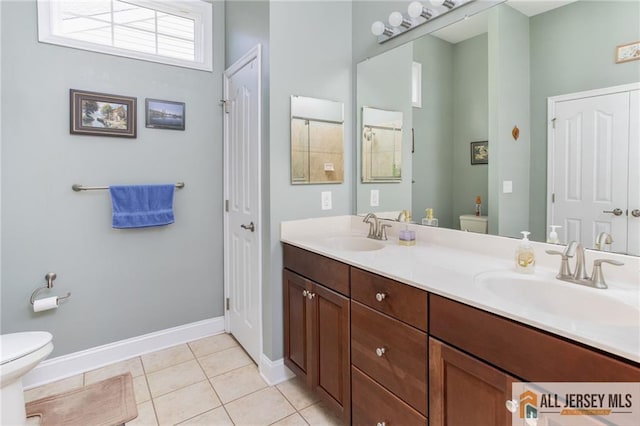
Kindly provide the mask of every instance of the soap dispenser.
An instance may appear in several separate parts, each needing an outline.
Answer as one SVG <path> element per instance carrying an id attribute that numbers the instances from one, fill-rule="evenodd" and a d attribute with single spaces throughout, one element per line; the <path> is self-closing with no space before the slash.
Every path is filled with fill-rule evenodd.
<path id="1" fill-rule="evenodd" d="M 518 246 L 516 252 L 516 269 L 518 272 L 532 274 L 535 269 L 535 253 L 530 241 L 529 242 L 528 236 L 531 232 L 522 231 L 523 237 Z"/>
<path id="2" fill-rule="evenodd" d="M 404 229 L 399 231 L 399 245 L 411 246 L 416 244 L 416 235 L 415 231 L 409 230 L 407 224 L 411 222 L 411 214 L 408 210 L 404 210 L 404 218 L 405 224 Z"/>
<path id="3" fill-rule="evenodd" d="M 559 244 L 560 242 L 557 231 L 556 230 L 562 226 L 554 225 L 550 225 L 551 230 L 548 237 L 547 242 L 548 243 Z"/>

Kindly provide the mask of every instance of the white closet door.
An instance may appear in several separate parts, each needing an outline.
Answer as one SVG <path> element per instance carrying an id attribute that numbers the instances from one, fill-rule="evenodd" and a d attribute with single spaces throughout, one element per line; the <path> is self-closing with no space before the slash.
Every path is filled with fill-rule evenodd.
<path id="1" fill-rule="evenodd" d="M 629 93 L 625 92 L 557 102 L 555 112 L 555 128 L 553 132 L 553 191 L 556 199 L 551 208 L 551 224 L 562 225 L 563 244 L 573 240 L 582 242 L 585 247 L 593 247 L 598 232 L 609 232 L 613 238 L 612 251 L 627 252 L 627 218 L 626 214 L 628 191 L 629 113 Z"/>
<path id="2" fill-rule="evenodd" d="M 629 170 L 628 211 L 628 254 L 640 256 L 640 150 L 640 91 L 635 90 L 630 93 L 630 113 L 629 142 L 629 154 L 628 158 Z"/>

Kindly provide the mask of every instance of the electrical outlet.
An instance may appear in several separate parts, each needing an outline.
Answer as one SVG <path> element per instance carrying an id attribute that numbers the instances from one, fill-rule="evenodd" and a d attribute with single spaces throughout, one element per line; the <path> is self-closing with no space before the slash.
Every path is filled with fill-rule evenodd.
<path id="1" fill-rule="evenodd" d="M 503 181 L 503 193 L 512 193 L 513 191 L 513 182 L 511 181 Z"/>
<path id="2" fill-rule="evenodd" d="M 322 210 L 328 210 L 332 209 L 332 195 L 331 191 L 322 191 L 321 194 L 321 206 Z"/>
<path id="3" fill-rule="evenodd" d="M 370 193 L 370 206 L 374 207 L 379 206 L 379 190 L 371 190 Z"/>

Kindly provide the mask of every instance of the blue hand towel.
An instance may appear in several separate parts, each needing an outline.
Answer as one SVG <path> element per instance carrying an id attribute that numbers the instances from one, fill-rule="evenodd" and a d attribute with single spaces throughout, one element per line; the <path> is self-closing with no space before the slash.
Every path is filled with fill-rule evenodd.
<path id="1" fill-rule="evenodd" d="M 174 222 L 173 201 L 175 185 L 171 184 L 165 185 L 145 185 L 109 186 L 112 201 L 113 217 L 112 224 L 113 228 L 140 228 L 167 225 Z"/>

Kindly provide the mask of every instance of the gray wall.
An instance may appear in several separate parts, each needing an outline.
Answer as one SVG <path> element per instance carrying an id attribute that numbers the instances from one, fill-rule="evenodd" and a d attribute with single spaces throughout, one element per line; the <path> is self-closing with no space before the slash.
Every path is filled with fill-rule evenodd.
<path id="1" fill-rule="evenodd" d="M 356 153 L 359 160 L 356 169 L 357 211 L 360 215 L 369 212 L 386 212 L 404 209 L 411 209 L 411 191 L 412 171 L 411 148 L 412 112 L 411 99 L 411 77 L 413 57 L 413 50 L 412 43 L 407 44 L 358 64 L 357 83 L 359 89 L 356 100 L 357 128 L 362 130 L 362 107 L 366 106 L 379 109 L 402 112 L 402 176 L 400 182 L 389 182 L 363 183 L 361 154 L 362 148 L 362 132 L 358 132 L 356 140 Z M 370 190 L 379 190 L 379 206 L 374 207 L 370 205 Z"/>
<path id="2" fill-rule="evenodd" d="M 616 64 L 614 60 L 615 46 L 640 40 L 640 1 L 580 1 L 530 19 L 531 62 L 531 221 L 532 238 L 544 241 L 546 220 L 547 118 L 547 97 L 588 90 L 625 84 L 640 81 L 640 61 Z"/>
<path id="3" fill-rule="evenodd" d="M 210 73 L 37 43 L 36 1 L 2 2 L 2 159 L 2 333 L 42 329 L 53 333 L 56 356 L 223 314 L 222 251 L 222 112 L 220 106 L 224 43 L 224 3 L 214 3 L 214 73 Z M 176 222 L 166 227 L 135 230 L 112 230 L 109 192 L 72 192 L 71 184 L 99 185 L 172 182 L 185 181 L 186 188 L 175 193 Z M 138 97 L 138 137 L 134 139 L 69 135 L 69 88 Z M 178 131 L 144 128 L 144 97 L 186 102 L 186 131 Z M 30 309 L 29 296 L 34 289 L 44 283 L 44 275 L 51 270 L 58 274 L 52 294 L 72 293 L 71 299 L 57 310 L 34 314 Z"/>
<path id="4" fill-rule="evenodd" d="M 474 214 L 476 196 L 481 196 L 482 202 L 482 214 L 486 215 L 489 208 L 488 197 L 488 165 L 470 165 L 470 142 L 488 140 L 488 37 L 486 33 L 456 44 L 454 49 L 453 62 L 453 112 L 452 116 L 453 138 L 453 165 L 452 169 L 453 179 L 451 228 L 460 229 L 459 217 L 463 214 Z"/>
<path id="5" fill-rule="evenodd" d="M 503 4 L 492 9 L 489 14 L 489 137 L 490 143 L 489 170 L 489 233 L 504 236 L 518 237 L 520 231 L 528 230 L 529 222 L 529 157 L 530 153 L 529 70 L 529 18 L 507 5 Z M 511 181 L 513 185 L 513 193 L 503 193 L 503 181 Z M 517 125 L 521 133 L 516 141 L 512 136 L 512 128 Z"/>
<path id="6" fill-rule="evenodd" d="M 270 260 L 264 264 L 270 266 L 270 280 L 265 283 L 263 295 L 263 316 L 271 319 L 270 323 L 264 323 L 264 352 L 272 361 L 283 356 L 282 278 L 282 252 L 280 240 L 280 221 L 304 218 L 350 214 L 356 209 L 353 203 L 354 150 L 353 139 L 354 107 L 351 96 L 352 91 L 351 2 L 304 1 L 300 2 L 277 1 L 270 3 L 270 133 L 269 137 L 270 187 L 270 221 L 271 233 L 269 252 Z M 300 95 L 343 102 L 345 113 L 345 179 L 343 184 L 311 185 L 290 185 L 290 95 Z M 321 191 L 332 191 L 333 210 L 321 210 Z"/>
<path id="7" fill-rule="evenodd" d="M 415 150 L 413 157 L 412 213 L 418 224 L 425 217 L 425 208 L 434 208 L 434 217 L 438 218 L 440 227 L 451 227 L 453 179 L 452 163 L 453 159 L 453 84 L 453 45 L 433 36 L 425 36 L 413 42 L 414 61 L 422 63 L 422 108 L 413 108 L 413 124 L 415 131 Z"/>

